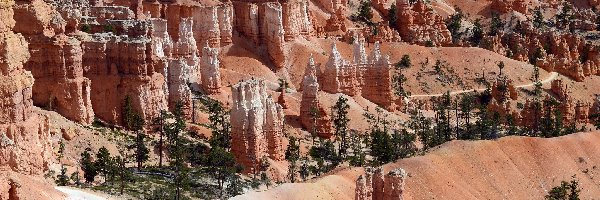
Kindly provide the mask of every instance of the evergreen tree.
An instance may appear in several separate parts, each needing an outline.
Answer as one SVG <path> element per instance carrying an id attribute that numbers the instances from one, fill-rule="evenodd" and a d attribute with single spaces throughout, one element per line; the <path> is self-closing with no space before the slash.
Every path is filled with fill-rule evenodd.
<path id="1" fill-rule="evenodd" d="M 334 144 L 330 140 L 326 140 L 320 139 L 319 145 L 311 147 L 309 151 L 309 155 L 315 160 L 322 163 L 319 167 L 320 172 L 327 172 L 333 169 L 339 165 L 342 159 L 335 150 Z"/>
<path id="2" fill-rule="evenodd" d="M 578 200 L 580 199 L 579 194 L 580 192 L 579 183 L 575 176 L 573 176 L 572 180 L 569 182 L 565 181 L 561 181 L 561 182 L 560 186 L 557 186 L 551 189 L 545 197 L 546 200 Z"/>
<path id="3" fill-rule="evenodd" d="M 91 183 L 94 181 L 95 177 L 98 173 L 96 166 L 92 160 L 91 153 L 90 155 L 91 150 L 88 146 L 85 150 L 81 155 L 80 165 L 84 174 L 84 178 L 87 183 Z"/>
<path id="4" fill-rule="evenodd" d="M 390 162 L 394 160 L 394 149 L 389 147 L 393 147 L 392 140 L 391 136 L 386 132 L 384 132 L 380 129 L 373 129 L 370 134 L 371 136 L 371 154 L 375 159 L 374 161 L 375 165 L 381 165 Z"/>
<path id="5" fill-rule="evenodd" d="M 318 108 L 312 107 L 311 107 L 309 111 L 309 114 L 312 121 L 312 130 L 310 130 L 311 135 L 312 139 L 312 143 L 313 145 L 315 144 L 315 140 L 317 136 L 317 122 L 318 120 L 321 116 L 321 114 Z"/>
<path id="6" fill-rule="evenodd" d="M 497 35 L 504 30 L 505 23 L 503 21 L 497 13 L 492 13 L 492 18 L 490 24 L 490 30 L 488 34 L 488 35 L 495 36 Z"/>
<path id="7" fill-rule="evenodd" d="M 479 46 L 480 43 L 483 38 L 484 31 L 483 30 L 480 19 L 476 19 L 473 26 L 472 33 L 471 42 L 473 46 Z"/>
<path id="8" fill-rule="evenodd" d="M 308 158 L 304 157 L 303 159 L 302 157 L 302 165 L 300 167 L 299 173 L 300 177 L 303 181 L 307 181 L 306 180 L 310 175 L 309 165 L 308 162 Z"/>
<path id="9" fill-rule="evenodd" d="M 530 136 L 539 136 L 540 116 L 541 118 L 540 113 L 542 108 L 542 104 L 540 98 L 541 98 L 542 90 L 542 84 L 540 80 L 540 76 L 539 69 L 537 65 L 534 65 L 534 70 L 531 78 L 530 79 L 534 84 L 534 92 L 533 90 L 534 97 L 532 103 L 532 108 L 531 108 L 534 116 L 533 117 L 533 125 L 528 132 Z"/>
<path id="10" fill-rule="evenodd" d="M 409 122 L 409 126 L 416 134 L 423 145 L 423 148 L 426 149 L 436 146 L 435 142 L 434 133 L 432 128 L 432 120 L 429 118 L 425 117 L 420 109 L 416 109 L 415 111 L 411 113 Z"/>
<path id="11" fill-rule="evenodd" d="M 456 44 L 460 39 L 462 34 L 460 31 L 460 29 L 462 25 L 462 21 L 464 17 L 464 15 L 462 11 L 459 7 L 455 7 L 455 14 L 451 15 L 446 21 L 446 25 L 452 36 L 452 42 Z"/>
<path id="12" fill-rule="evenodd" d="M 204 111 L 208 112 L 209 118 L 210 123 L 202 125 L 211 130 L 212 136 L 209 142 L 210 142 L 211 146 L 218 146 L 223 148 L 227 150 L 231 148 L 231 127 L 229 117 L 229 111 L 226 110 L 220 102 L 212 99 L 208 99 L 202 101 Z"/>
<path id="13" fill-rule="evenodd" d="M 363 116 L 365 117 L 370 126 L 368 132 L 370 139 L 369 146 L 371 150 L 370 153 L 374 158 L 374 164 L 377 165 L 385 164 L 394 160 L 394 149 L 389 147 L 393 147 L 393 143 L 391 135 L 389 133 L 389 126 L 391 122 L 388 120 L 388 116 L 384 114 L 381 108 L 377 107 L 375 115 L 367 112 L 365 112 Z"/>
<path id="14" fill-rule="evenodd" d="M 393 152 L 393 160 L 395 160 L 409 157 L 413 155 L 414 155 L 417 150 L 417 148 L 415 144 L 414 143 L 416 139 L 416 135 L 410 133 L 405 129 L 401 129 L 403 130 L 395 130 L 392 136 Z"/>
<path id="15" fill-rule="evenodd" d="M 288 171 L 288 177 L 290 181 L 290 182 L 294 183 L 296 180 L 297 166 L 297 162 L 300 158 L 300 148 L 299 143 L 295 137 L 291 136 L 289 138 L 289 144 L 287 149 L 286 150 L 285 155 L 285 159 L 289 162 Z"/>
<path id="16" fill-rule="evenodd" d="M 397 15 L 397 8 L 395 4 L 395 3 L 391 5 L 389 10 L 388 13 L 389 26 L 391 27 L 395 27 L 397 23 L 398 18 Z"/>
<path id="17" fill-rule="evenodd" d="M 79 171 L 76 171 L 72 173 L 70 177 L 70 179 L 74 181 L 74 183 L 76 186 L 80 186 L 81 185 L 81 181 L 79 175 Z"/>
<path id="18" fill-rule="evenodd" d="M 361 1 L 359 7 L 357 11 L 357 13 L 353 14 L 351 17 L 354 21 L 358 21 L 370 26 L 373 25 L 372 18 L 373 16 L 371 8 L 371 3 L 368 1 Z"/>
<path id="19" fill-rule="evenodd" d="M 573 8 L 571 4 L 567 2 L 565 2 L 562 7 L 561 11 L 555 16 L 558 27 L 564 29 L 569 28 L 570 23 L 571 23 L 574 18 L 573 14 L 572 12 Z"/>
<path id="20" fill-rule="evenodd" d="M 406 76 L 402 73 L 402 70 L 405 69 L 409 68 L 413 65 L 411 63 L 410 56 L 408 55 L 403 55 L 403 56 L 399 62 L 395 64 L 395 71 L 392 80 L 392 82 L 394 90 L 396 96 L 403 97 L 407 98 L 406 97 L 410 96 L 410 92 L 406 91 L 404 87 L 404 85 L 407 80 Z"/>
<path id="21" fill-rule="evenodd" d="M 507 126 L 506 135 L 512 136 L 513 135 L 520 135 L 520 131 L 518 126 L 517 125 L 513 116 L 512 115 L 508 115 L 506 116 L 506 120 Z"/>
<path id="22" fill-rule="evenodd" d="M 474 132 L 472 128 L 471 117 L 472 119 L 472 112 L 475 108 L 474 103 L 475 103 L 474 98 L 472 95 L 467 95 L 462 97 L 459 104 L 460 104 L 460 116 L 463 126 L 459 128 L 461 129 L 460 133 L 462 134 L 457 134 L 457 138 L 463 140 L 472 140 L 476 138 Z"/>
<path id="23" fill-rule="evenodd" d="M 521 36 L 525 36 L 526 33 L 524 27 L 523 28 L 523 24 L 519 19 L 516 24 L 514 28 L 514 32 L 519 34 Z M 509 56 L 507 57 L 511 57 L 513 56 Z"/>
<path id="24" fill-rule="evenodd" d="M 206 165 L 206 173 L 216 180 L 221 191 L 221 196 L 223 196 L 223 191 L 225 191 L 225 183 L 227 182 L 235 184 L 239 177 L 236 173 L 242 172 L 242 167 L 238 165 L 235 161 L 233 154 L 227 151 L 221 147 L 213 147 L 207 156 Z M 236 190 L 235 185 L 229 185 L 229 187 L 232 187 Z"/>
<path id="25" fill-rule="evenodd" d="M 157 144 L 158 148 L 159 160 L 159 167 L 162 168 L 163 159 L 164 141 L 165 129 L 166 125 L 165 120 L 170 117 L 168 113 L 166 111 L 162 110 L 161 109 L 160 113 L 159 117 L 158 117 L 153 120 L 153 124 L 155 127 L 155 132 L 159 132 L 159 140 Z"/>
<path id="26" fill-rule="evenodd" d="M 124 189 L 126 185 L 125 182 L 129 180 L 131 176 L 130 172 L 126 167 L 126 162 L 125 158 L 121 158 L 120 156 L 116 156 L 113 160 L 113 163 L 115 163 L 115 167 L 117 170 L 117 172 L 119 180 L 119 191 L 121 195 L 124 193 Z"/>
<path id="27" fill-rule="evenodd" d="M 143 118 L 136 112 L 133 109 L 131 97 L 128 94 L 124 100 L 122 112 L 123 119 L 123 123 L 126 129 L 135 131 L 140 130 L 143 128 L 144 122 Z"/>
<path id="28" fill-rule="evenodd" d="M 234 175 L 227 177 L 227 179 L 229 184 L 227 188 L 225 190 L 227 194 L 231 197 L 243 194 L 244 190 L 244 189 L 246 186 L 241 177 L 236 175 Z"/>
<path id="29" fill-rule="evenodd" d="M 333 126 L 335 130 L 335 135 L 339 143 L 338 152 L 340 157 L 345 158 L 346 156 L 347 150 L 349 146 L 348 141 L 348 123 L 351 121 L 348 117 L 348 111 L 350 107 L 347 103 L 348 99 L 344 98 L 344 96 L 340 96 L 335 104 L 332 108 L 332 118 Z"/>
<path id="30" fill-rule="evenodd" d="M 134 142 L 135 154 L 135 161 L 136 159 L 138 171 L 142 169 L 143 165 L 143 163 L 149 159 L 149 150 L 146 146 L 145 141 L 146 135 L 141 132 L 142 131 L 137 131 L 136 137 Z"/>
<path id="31" fill-rule="evenodd" d="M 112 162 L 111 158 L 110 153 L 107 148 L 103 147 L 101 147 L 96 155 L 97 160 L 93 163 L 97 168 L 98 172 L 102 174 L 105 178 L 105 182 L 109 182 L 111 181 L 110 177 L 112 170 Z"/>
<path id="32" fill-rule="evenodd" d="M 289 84 L 287 80 L 280 78 L 279 80 L 278 78 L 279 86 L 278 91 L 284 91 L 285 93 L 285 89 L 286 91 L 289 87 Z"/>
<path id="33" fill-rule="evenodd" d="M 67 176 L 67 170 L 64 165 L 61 165 L 61 173 L 58 175 L 57 176 L 56 184 L 60 186 L 67 186 L 69 183 L 69 176 Z"/>
<path id="34" fill-rule="evenodd" d="M 545 24 L 544 18 L 542 13 L 541 8 L 540 9 L 539 7 L 534 10 L 534 14 L 533 25 L 536 29 L 540 29 L 544 28 Z"/>

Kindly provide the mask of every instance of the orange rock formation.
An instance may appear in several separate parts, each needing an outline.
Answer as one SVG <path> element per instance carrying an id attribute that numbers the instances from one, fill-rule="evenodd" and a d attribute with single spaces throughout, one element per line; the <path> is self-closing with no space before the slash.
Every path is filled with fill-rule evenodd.
<path id="1" fill-rule="evenodd" d="M 356 183 L 355 196 L 355 200 L 400 200 L 404 199 L 403 195 L 405 182 L 407 177 L 407 173 L 403 169 L 399 168 L 391 171 L 387 174 L 384 175 L 384 171 L 382 167 L 375 168 L 367 167 L 365 170 L 365 176 L 361 175 L 357 178 Z"/>
<path id="2" fill-rule="evenodd" d="M 411 7 L 408 0 L 397 0 L 396 3 L 398 20 L 396 26 L 403 41 L 411 43 L 421 44 L 422 45 L 431 42 L 434 46 L 447 45 L 452 42 L 452 37 L 444 22 L 443 18 L 435 13 L 423 0 L 419 0 Z"/>
<path id="3" fill-rule="evenodd" d="M 12 171 L 27 175 L 40 175 L 48 169 L 50 160 L 52 156 L 52 147 L 50 141 L 50 135 L 48 119 L 34 112 L 32 96 L 34 81 L 32 73 L 24 69 L 23 65 L 30 57 L 27 40 L 21 35 L 13 32 L 15 24 L 13 7 L 16 3 L 11 0 L 1 0 L 0 5 L 0 81 L 0 118 L 0 165 L 3 171 L 8 171 L 0 179 L 1 188 L 0 195 L 3 199 L 19 199 L 21 194 L 37 190 L 27 183 L 27 179 L 23 181 L 20 175 L 8 175 Z"/>
<path id="4" fill-rule="evenodd" d="M 284 160 L 283 133 L 284 114 L 281 106 L 274 102 L 271 96 L 267 94 L 265 82 L 262 80 L 256 80 L 252 79 L 238 83 L 232 87 L 232 99 L 231 122 L 232 151 L 238 163 L 242 164 L 247 172 L 251 172 L 257 169 L 261 159 L 267 157 L 276 160 Z"/>

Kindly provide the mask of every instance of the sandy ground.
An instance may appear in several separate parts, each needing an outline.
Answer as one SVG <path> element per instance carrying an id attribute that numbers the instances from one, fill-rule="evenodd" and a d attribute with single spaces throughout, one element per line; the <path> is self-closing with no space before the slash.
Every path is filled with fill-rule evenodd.
<path id="1" fill-rule="evenodd" d="M 600 175 L 600 138 L 600 132 L 574 134 L 557 138 L 507 137 L 492 141 L 451 141 L 424 155 L 401 160 L 384 166 L 386 171 L 396 168 L 404 168 L 409 174 L 405 189 L 406 193 L 405 199 L 542 199 L 549 189 L 557 185 L 563 180 L 569 180 L 574 174 L 579 179 L 582 199 L 593 199 L 600 196 L 600 180 L 596 176 Z M 355 180 L 359 175 L 364 173 L 362 168 L 351 168 L 342 170 L 330 175 L 311 180 L 306 183 L 287 183 L 265 192 L 252 192 L 233 199 L 354 199 Z"/>
<path id="2" fill-rule="evenodd" d="M 107 200 L 107 198 L 102 197 L 98 195 L 77 189 L 69 187 L 55 187 L 55 189 L 56 189 L 66 194 L 67 194 L 67 200 Z"/>

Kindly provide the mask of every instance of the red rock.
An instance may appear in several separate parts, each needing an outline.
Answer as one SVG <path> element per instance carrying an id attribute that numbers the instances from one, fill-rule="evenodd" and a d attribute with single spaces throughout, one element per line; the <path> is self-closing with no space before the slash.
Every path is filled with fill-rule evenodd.
<path id="1" fill-rule="evenodd" d="M 400 168 L 393 170 L 384 176 L 383 167 L 371 168 L 373 167 L 365 167 L 365 175 L 360 175 L 356 181 L 355 200 L 402 200 L 404 192 L 404 187 L 407 175 L 405 171 Z"/>
<path id="2" fill-rule="evenodd" d="M 311 57 L 307 66 L 302 83 L 302 98 L 300 108 L 300 118 L 301 122 L 305 129 L 312 133 L 314 131 L 319 136 L 325 138 L 331 138 L 333 134 L 331 127 L 331 123 L 329 115 L 325 108 L 320 104 L 319 99 L 319 84 L 317 80 L 317 69 L 315 65 L 314 61 Z M 319 118 L 315 120 L 313 115 L 316 110 Z"/>
<path id="3" fill-rule="evenodd" d="M 23 36 L 19 34 L 15 34 L 12 30 L 15 25 L 15 21 L 12 22 L 14 1 L 10 0 L 0 1 L 0 17 L 2 17 L 0 24 L 0 81 L 0 111 L 0 152 L 0 166 L 8 168 L 13 171 L 28 175 L 30 174 L 39 175 L 43 173 L 47 169 L 52 156 L 52 148 L 50 140 L 48 119 L 40 116 L 32 112 L 33 105 L 32 96 L 32 89 L 34 82 L 33 76 L 30 72 L 23 69 L 23 65 L 30 57 L 28 50 L 28 44 Z"/>
<path id="4" fill-rule="evenodd" d="M 270 95 L 267 95 L 266 86 L 263 80 L 248 80 L 237 84 L 232 87 L 232 95 L 231 126 L 232 148 L 231 150 L 235 157 L 237 162 L 245 166 L 246 172 L 251 172 L 258 167 L 261 158 L 266 157 L 279 161 L 284 159 L 284 148 L 282 143 L 283 137 L 283 128 L 284 114 L 281 106 L 275 103 Z"/>
<path id="5" fill-rule="evenodd" d="M 395 25 L 403 41 L 424 45 L 430 41 L 435 46 L 448 45 L 452 42 L 452 38 L 441 16 L 438 15 L 421 0 L 419 0 L 411 7 L 407 0 L 396 0 L 398 21 Z"/>

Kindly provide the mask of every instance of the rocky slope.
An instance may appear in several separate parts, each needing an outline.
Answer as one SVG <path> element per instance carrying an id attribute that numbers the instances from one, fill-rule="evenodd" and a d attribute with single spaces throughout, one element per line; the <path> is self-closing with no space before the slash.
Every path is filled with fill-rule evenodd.
<path id="1" fill-rule="evenodd" d="M 592 199 L 600 195 L 600 190 L 598 176 L 600 172 L 600 158 L 596 155 L 600 154 L 600 132 L 589 132 L 549 139 L 522 137 L 507 137 L 494 141 L 454 141 L 445 144 L 425 155 L 401 160 L 384 166 L 385 171 L 390 171 L 397 168 L 402 168 L 409 174 L 405 184 L 405 199 L 542 199 L 548 190 L 575 175 L 580 181 L 582 199 Z M 264 192 L 252 192 L 233 199 L 275 199 L 284 197 L 288 199 L 354 199 L 355 181 L 359 175 L 364 174 L 363 168 L 347 168 L 304 183 L 285 184 Z"/>

